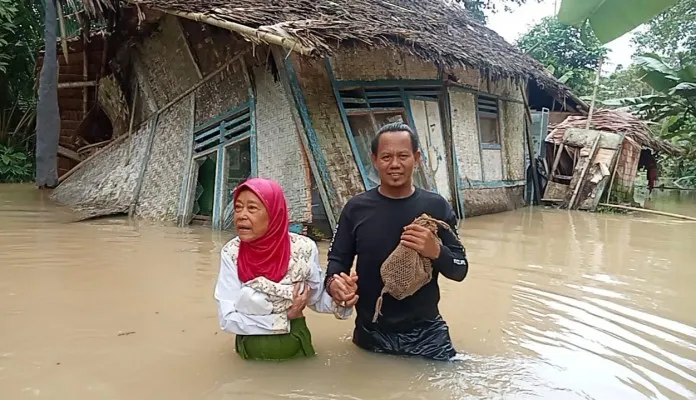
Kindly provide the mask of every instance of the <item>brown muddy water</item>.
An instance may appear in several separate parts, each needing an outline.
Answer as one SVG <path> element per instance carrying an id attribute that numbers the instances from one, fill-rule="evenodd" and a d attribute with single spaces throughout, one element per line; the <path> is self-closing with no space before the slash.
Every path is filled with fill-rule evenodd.
<path id="1" fill-rule="evenodd" d="M 213 291 L 218 267 L 218 251 L 230 235 L 205 230 L 164 227 L 116 218 L 71 224 L 69 214 L 51 204 L 43 194 L 27 186 L 0 186 L 0 399 L 302 399 L 644 399 L 696 399 L 696 264 L 693 259 L 696 242 L 696 224 L 661 217 L 578 213 L 533 208 L 464 220 L 460 231 L 470 256 L 471 274 L 462 284 L 443 280 L 441 308 L 457 348 L 471 357 L 467 362 L 447 364 L 369 354 L 355 348 L 350 341 L 352 322 L 338 321 L 331 315 L 307 314 L 318 357 L 289 363 L 242 362 L 234 353 L 233 336 L 218 331 Z"/>

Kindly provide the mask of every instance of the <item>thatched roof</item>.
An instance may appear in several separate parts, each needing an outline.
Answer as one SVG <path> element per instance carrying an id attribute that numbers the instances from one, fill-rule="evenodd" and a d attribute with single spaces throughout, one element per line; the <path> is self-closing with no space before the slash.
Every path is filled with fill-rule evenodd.
<path id="1" fill-rule="evenodd" d="M 593 114 L 591 122 L 591 129 L 612 132 L 622 134 L 644 147 L 674 155 L 680 154 L 683 150 L 670 143 L 652 136 L 649 126 L 646 122 L 637 118 L 628 112 L 610 109 L 598 109 Z M 579 116 L 569 116 L 563 122 L 549 126 L 550 132 L 546 139 L 547 142 L 559 144 L 563 141 L 566 130 L 572 128 L 585 128 L 587 120 L 586 116 L 577 115 Z"/>
<path id="2" fill-rule="evenodd" d="M 493 79 L 505 78 L 530 79 L 543 88 L 562 96 L 570 90 L 546 71 L 543 65 L 515 48 L 495 32 L 472 19 L 462 7 L 447 3 L 443 0 L 203 0 L 128 0 L 129 3 L 150 7 L 178 15 L 187 14 L 234 23 L 268 32 L 291 39 L 312 51 L 316 56 L 328 56 L 342 44 L 363 44 L 371 46 L 398 47 L 431 62 L 452 66 L 462 65 L 479 70 Z"/>

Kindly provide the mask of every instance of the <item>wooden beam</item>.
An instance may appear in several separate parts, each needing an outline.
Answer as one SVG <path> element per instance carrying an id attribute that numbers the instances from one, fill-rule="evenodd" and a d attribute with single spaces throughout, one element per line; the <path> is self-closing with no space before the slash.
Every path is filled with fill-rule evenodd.
<path id="1" fill-rule="evenodd" d="M 58 150 L 58 155 L 72 160 L 78 162 L 78 163 L 82 161 L 82 159 L 78 153 L 72 150 L 59 145 Z"/>
<path id="2" fill-rule="evenodd" d="M 93 87 L 97 86 L 97 81 L 95 80 L 91 80 L 93 81 L 82 81 L 66 82 L 62 82 L 58 83 L 58 89 L 71 89 L 80 88 Z"/>

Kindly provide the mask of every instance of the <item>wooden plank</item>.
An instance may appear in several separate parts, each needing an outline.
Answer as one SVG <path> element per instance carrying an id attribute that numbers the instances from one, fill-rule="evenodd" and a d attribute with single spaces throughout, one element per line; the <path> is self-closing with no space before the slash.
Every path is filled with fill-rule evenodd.
<path id="1" fill-rule="evenodd" d="M 77 162 L 81 162 L 83 160 L 82 159 L 78 153 L 74 151 L 60 145 L 59 144 L 58 151 L 58 156 L 62 156 Z"/>
<path id="2" fill-rule="evenodd" d="M 597 149 L 598 145 L 600 141 L 601 135 L 597 135 L 586 161 L 582 168 L 580 175 L 567 208 L 572 210 L 578 194 L 580 190 L 584 183 L 585 176 L 591 164 Z"/>

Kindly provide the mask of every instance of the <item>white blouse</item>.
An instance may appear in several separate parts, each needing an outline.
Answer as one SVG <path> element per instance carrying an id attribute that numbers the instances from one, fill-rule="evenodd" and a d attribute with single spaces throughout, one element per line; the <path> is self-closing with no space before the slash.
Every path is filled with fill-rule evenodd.
<path id="1" fill-rule="evenodd" d="M 287 310 L 278 311 L 280 299 L 269 295 L 273 290 L 291 294 L 295 282 L 304 280 L 311 291 L 307 306 L 318 313 L 334 313 L 338 319 L 348 319 L 352 313 L 352 308 L 339 307 L 324 289 L 325 274 L 320 265 L 318 246 L 308 237 L 291 233 L 291 258 L 288 274 L 278 283 L 271 282 L 262 277 L 243 284 L 239 281 L 236 261 L 239 247 L 239 238 L 234 238 L 222 248 L 220 269 L 215 291 L 220 327 L 227 332 L 240 335 L 267 335 L 289 333 L 290 324 L 287 318 Z M 269 291 L 263 291 L 259 288 L 268 287 Z M 286 300 L 283 304 L 289 304 Z"/>

